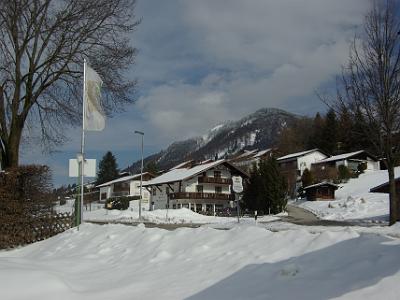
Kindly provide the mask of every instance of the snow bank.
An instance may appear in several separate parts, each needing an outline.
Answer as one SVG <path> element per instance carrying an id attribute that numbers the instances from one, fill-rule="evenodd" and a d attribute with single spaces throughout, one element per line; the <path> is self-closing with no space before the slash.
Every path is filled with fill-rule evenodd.
<path id="1" fill-rule="evenodd" d="M 158 224 L 162 224 L 166 223 L 171 224 L 221 224 L 235 223 L 237 219 L 233 217 L 222 217 L 206 216 L 192 211 L 186 208 L 179 209 L 169 209 L 171 210 L 162 209 L 151 211 L 142 211 L 142 217 L 144 221 Z M 135 207 L 130 209 L 121 211 L 119 210 L 111 210 L 101 209 L 93 211 L 86 211 L 84 214 L 84 221 L 119 222 L 124 223 L 138 222 L 138 211 Z M 264 222 L 278 220 L 280 217 L 270 216 L 265 216 L 258 219 L 259 221 Z M 254 223 L 253 218 L 243 219 L 243 222 Z"/>
<path id="2" fill-rule="evenodd" d="M 368 171 L 357 178 L 348 180 L 349 182 L 341 185 L 335 194 L 337 200 L 333 201 L 305 201 L 298 204 L 301 207 L 309 210 L 316 214 L 319 218 L 329 220 L 361 220 L 364 222 L 387 222 L 389 211 L 389 199 L 388 194 L 382 193 L 370 193 L 369 190 L 374 187 L 388 181 L 388 175 L 385 169 L 380 171 Z M 400 176 L 400 167 L 396 167 L 395 172 L 396 176 Z"/>
<path id="3" fill-rule="evenodd" d="M 303 229 L 291 230 L 276 233 L 255 226 L 239 226 L 229 230 L 217 230 L 206 227 L 193 229 L 183 228 L 173 231 L 159 229 L 118 225 L 103 225 L 83 224 L 79 231 L 73 229 L 47 240 L 12 251 L 0 252 L 0 287 L 2 299 L 82 299 L 87 300 L 120 299 L 325 299 L 337 297 L 343 299 L 396 299 L 400 289 L 398 283 L 400 279 L 399 240 L 391 240 L 383 236 L 359 234 L 349 228 L 334 232 L 329 231 L 313 234 Z"/>

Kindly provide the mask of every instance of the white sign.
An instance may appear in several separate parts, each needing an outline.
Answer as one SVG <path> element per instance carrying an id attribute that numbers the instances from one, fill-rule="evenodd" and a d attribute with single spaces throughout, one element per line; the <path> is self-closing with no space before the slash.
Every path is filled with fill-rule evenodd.
<path id="1" fill-rule="evenodd" d="M 239 193 L 243 192 L 243 190 L 242 177 L 238 176 L 233 176 L 232 179 L 232 188 L 235 193 Z"/>
<path id="2" fill-rule="evenodd" d="M 96 177 L 96 159 L 85 159 L 84 168 L 84 176 L 87 177 Z M 69 162 L 69 177 L 78 177 L 79 175 L 79 166 L 78 159 L 70 159 Z"/>

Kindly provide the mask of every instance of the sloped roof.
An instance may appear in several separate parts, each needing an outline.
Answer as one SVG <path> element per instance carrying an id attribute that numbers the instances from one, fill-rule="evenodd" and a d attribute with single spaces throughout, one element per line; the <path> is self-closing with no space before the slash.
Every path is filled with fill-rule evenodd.
<path id="1" fill-rule="evenodd" d="M 320 161 L 313 163 L 316 164 L 330 162 L 334 161 L 338 161 L 348 159 L 354 156 L 358 155 L 362 153 L 366 153 L 369 156 L 375 159 L 376 159 L 375 157 L 369 154 L 364 150 L 358 150 L 360 151 L 349 152 L 351 153 L 346 153 L 329 157 Z"/>
<path id="2" fill-rule="evenodd" d="M 259 150 L 255 149 L 257 150 L 253 150 L 249 151 L 245 150 L 246 151 L 233 159 L 237 159 L 246 158 L 246 157 L 254 155 Z"/>
<path id="3" fill-rule="evenodd" d="M 254 158 L 256 158 L 260 157 L 264 155 L 272 150 L 271 148 L 268 149 L 260 151 L 254 155 Z"/>
<path id="4" fill-rule="evenodd" d="M 280 157 L 277 159 L 278 161 L 283 160 L 292 159 L 303 156 L 310 153 L 317 151 L 322 153 L 325 154 L 322 151 L 316 148 L 314 149 L 308 150 L 300 152 L 290 154 Z"/>
<path id="5" fill-rule="evenodd" d="M 189 164 L 193 162 L 193 160 L 187 160 L 189 161 L 185 161 L 177 165 L 172 168 L 171 169 L 171 170 L 176 169 L 184 168 L 187 164 Z"/>
<path id="6" fill-rule="evenodd" d="M 178 169 L 173 169 L 168 172 L 161 175 L 145 183 L 144 186 L 156 185 L 161 184 L 169 183 L 183 180 L 188 179 L 196 175 L 206 171 L 212 168 L 225 163 L 241 173 L 247 176 L 244 172 L 232 165 L 224 159 L 222 159 L 213 162 L 199 165 L 192 167 L 194 168 Z"/>
<path id="7" fill-rule="evenodd" d="M 135 179 L 140 179 L 141 173 L 137 174 L 121 177 L 105 183 L 101 184 L 95 187 L 101 187 L 108 186 L 112 184 L 120 182 L 129 181 Z M 146 172 L 142 175 L 148 174 L 150 173 Z"/>
<path id="8" fill-rule="evenodd" d="M 334 187 L 336 189 L 338 189 L 338 185 L 328 182 L 324 181 L 326 182 L 323 182 L 307 186 L 308 187 L 304 187 L 304 189 L 307 189 L 321 186 L 328 185 Z"/>

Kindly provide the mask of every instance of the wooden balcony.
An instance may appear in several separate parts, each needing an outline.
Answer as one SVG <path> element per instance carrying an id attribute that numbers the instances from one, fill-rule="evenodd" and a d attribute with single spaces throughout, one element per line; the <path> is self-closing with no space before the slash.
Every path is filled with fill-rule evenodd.
<path id="1" fill-rule="evenodd" d="M 227 178 L 210 177 L 202 176 L 203 177 L 198 177 L 198 183 L 207 183 L 224 184 L 228 184 L 228 185 L 232 183 L 232 180 Z"/>
<path id="2" fill-rule="evenodd" d="M 213 193 L 206 193 L 186 192 L 179 192 L 175 193 L 170 193 L 169 195 L 170 199 L 201 199 L 208 200 L 206 199 L 219 200 L 233 200 L 233 198 L 231 194 Z"/>

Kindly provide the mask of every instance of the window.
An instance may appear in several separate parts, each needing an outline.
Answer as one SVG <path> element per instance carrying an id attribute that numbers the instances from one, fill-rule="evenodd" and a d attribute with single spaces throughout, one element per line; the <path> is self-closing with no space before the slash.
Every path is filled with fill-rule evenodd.
<path id="1" fill-rule="evenodd" d="M 170 194 L 170 190 L 169 187 L 166 187 L 166 194 L 169 195 Z"/>
<path id="2" fill-rule="evenodd" d="M 222 187 L 218 186 L 215 186 L 215 193 L 222 193 Z"/>
<path id="3" fill-rule="evenodd" d="M 197 185 L 196 188 L 197 192 L 199 193 L 203 193 L 203 186 L 201 185 Z"/>
<path id="4" fill-rule="evenodd" d="M 214 178 L 221 178 L 221 171 L 214 171 Z"/>
<path id="5" fill-rule="evenodd" d="M 196 210 L 197 212 L 201 212 L 202 210 L 202 204 L 195 204 L 196 206 Z"/>
<path id="6" fill-rule="evenodd" d="M 101 193 L 101 200 L 103 200 L 107 198 L 107 193 Z"/>
<path id="7" fill-rule="evenodd" d="M 152 195 L 155 196 L 156 196 L 156 187 L 153 187 L 152 191 Z"/>

